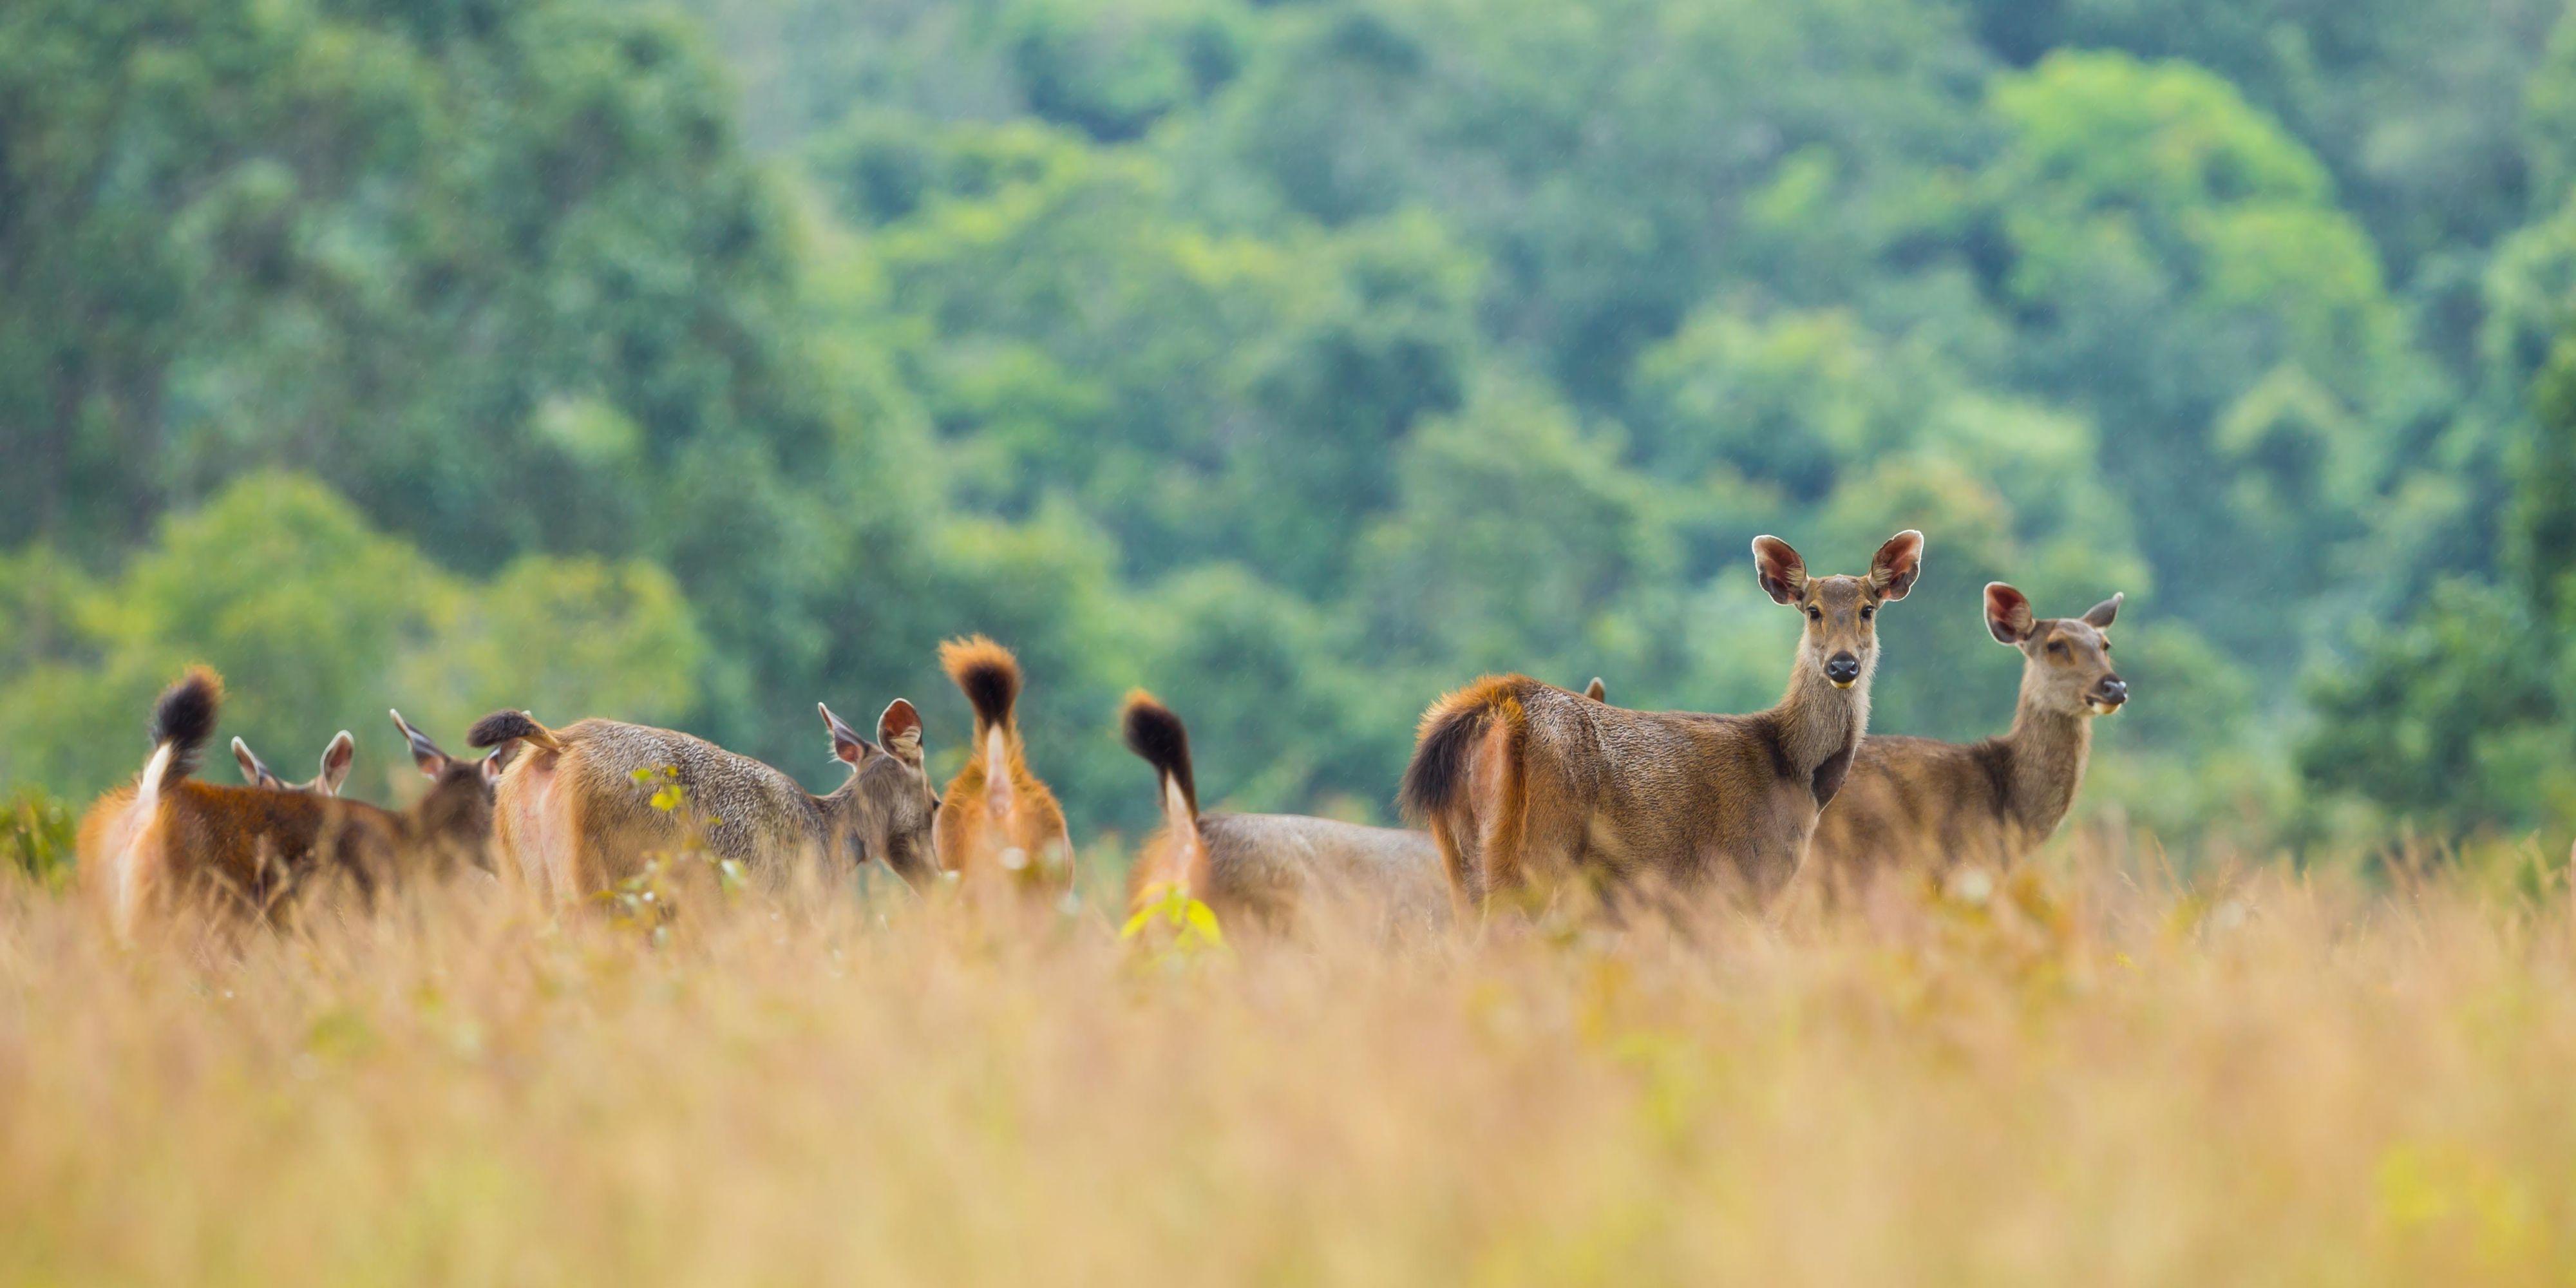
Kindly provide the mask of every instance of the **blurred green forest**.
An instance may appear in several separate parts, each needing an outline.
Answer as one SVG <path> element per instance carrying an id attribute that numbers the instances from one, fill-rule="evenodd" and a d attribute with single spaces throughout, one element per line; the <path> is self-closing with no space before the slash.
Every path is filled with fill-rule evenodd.
<path id="1" fill-rule="evenodd" d="M 2576 249 L 2576 19 L 2565 0 L 1544 0 L 699 0 L 677 8 L 587 0 L 11 0 L 0 17 L 0 782 L 79 797 L 134 771 L 149 697 L 187 660 L 214 662 L 234 684 L 225 728 L 299 768 L 342 726 L 361 734 L 360 795 L 408 791 L 388 705 L 450 739 L 491 706 L 674 723 L 828 784 L 815 700 L 869 713 L 899 694 L 925 706 L 937 766 L 957 764 L 969 717 L 932 659 L 942 636 L 984 630 L 1021 651 L 1032 756 L 1085 833 L 1150 821 L 1150 782 L 1114 740 L 1119 696 L 1146 684 L 1189 718 L 1209 800 L 1383 819 L 1422 706 L 1484 669 L 1608 681 L 1621 705 L 1746 710 L 1778 695 L 1798 623 L 1755 589 L 1745 543 L 1766 530 L 1845 572 L 1901 526 L 1930 534 L 1923 583 L 1887 620 L 1875 729 L 1971 738 L 2008 724 L 2019 660 L 1982 629 L 1977 588 L 2006 578 L 2058 614 L 2126 590 L 2121 657 L 2139 700 L 2106 728 L 2085 800 L 2188 842 L 2216 828 L 2293 845 L 2403 823 L 2442 835 L 2576 822 Z"/>

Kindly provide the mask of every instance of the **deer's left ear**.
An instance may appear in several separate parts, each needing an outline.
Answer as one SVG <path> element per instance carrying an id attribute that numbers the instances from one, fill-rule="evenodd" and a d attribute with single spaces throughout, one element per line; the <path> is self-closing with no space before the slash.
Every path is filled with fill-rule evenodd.
<path id="1" fill-rule="evenodd" d="M 2124 599 L 2124 593 L 2115 593 L 2112 597 L 2096 605 L 2083 615 L 2082 620 L 2098 629 L 2106 628 L 2112 624 Z"/>
<path id="2" fill-rule="evenodd" d="M 354 762 L 354 738 L 347 730 L 338 733 L 326 748 L 321 759 L 321 771 L 316 785 L 326 794 L 337 796 L 350 773 Z"/>
<path id="3" fill-rule="evenodd" d="M 878 748 L 868 742 L 843 722 L 824 704 L 818 702 L 818 710 L 831 737 L 833 753 L 836 758 L 854 767 L 863 763 L 871 755 L 880 753 Z"/>
<path id="4" fill-rule="evenodd" d="M 436 778 L 443 773 L 450 759 L 433 741 L 403 718 L 397 709 L 388 713 L 404 736 L 416 765 L 425 776 Z"/>
<path id="5" fill-rule="evenodd" d="M 1900 600 L 1909 593 L 1919 574 L 1924 542 L 1923 533 L 1910 529 L 1901 532 L 1885 543 L 1873 558 L 1868 581 L 1879 598 L 1886 601 Z"/>
<path id="6" fill-rule="evenodd" d="M 232 740 L 231 748 L 245 780 L 254 786 L 266 788 L 279 787 L 280 782 L 259 759 L 242 738 L 237 736 Z"/>

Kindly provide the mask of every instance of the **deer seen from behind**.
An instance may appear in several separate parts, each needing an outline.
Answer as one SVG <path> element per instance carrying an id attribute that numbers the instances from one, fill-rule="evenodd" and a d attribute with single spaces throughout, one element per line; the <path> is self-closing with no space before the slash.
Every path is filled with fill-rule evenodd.
<path id="1" fill-rule="evenodd" d="M 1811 576 L 1794 548 L 1769 535 L 1753 542 L 1758 583 L 1776 603 L 1797 610 L 1806 621 L 1786 693 L 1774 708 L 1748 715 L 1631 711 L 1517 675 L 1488 676 L 1442 699 L 1427 710 L 1400 797 L 1408 816 L 1429 828 L 1457 897 L 1470 908 L 1524 892 L 1545 899 L 1579 877 L 1609 894 L 1641 885 L 1685 892 L 1717 885 L 1766 906 L 1797 872 L 1820 810 L 1835 798 L 1866 730 L 1879 608 L 1905 597 L 1919 575 L 1924 537 L 1909 529 L 1884 542 L 1864 576 Z"/>
<path id="2" fill-rule="evenodd" d="M 433 785 L 410 810 L 395 812 L 313 791 L 215 785 L 192 777 L 215 728 L 223 696 L 222 682 L 211 669 L 194 667 L 155 703 L 151 729 L 152 752 L 134 783 L 110 791 L 93 804 L 82 819 L 76 851 L 78 883 L 120 940 L 132 941 L 147 924 L 175 913 L 202 913 L 233 921 L 285 922 L 296 907 L 345 890 L 366 905 L 389 886 L 450 871 L 460 862 L 483 863 L 491 816 L 487 765 L 438 755 L 416 756 Z"/>
<path id="3" fill-rule="evenodd" d="M 1402 936 L 1449 924 L 1451 899 L 1439 851 L 1428 834 L 1296 815 L 1199 812 L 1187 732 L 1179 716 L 1141 689 L 1127 697 L 1122 719 L 1127 746 L 1154 768 L 1164 825 L 1147 840 L 1129 874 L 1131 914 L 1178 894 L 1205 902 L 1226 926 L 1251 925 L 1275 934 L 1296 934 L 1327 922 L 1377 937 Z"/>
<path id="4" fill-rule="evenodd" d="M 2116 594 L 2075 618 L 2037 619 L 2022 592 L 1999 581 L 1984 588 L 1985 623 L 1996 641 L 2018 649 L 2025 657 L 2014 721 L 2008 733 L 1971 744 L 1873 734 L 1861 748 L 1840 797 L 1821 822 L 1811 843 L 1809 864 L 1828 889 L 1852 888 L 1882 872 L 1941 868 L 1966 863 L 2008 868 L 2051 836 L 2068 813 L 2088 765 L 2093 718 L 2123 709 L 2129 688 L 2113 667 L 2109 631 L 2124 598 Z"/>
<path id="5" fill-rule="evenodd" d="M 550 729 L 523 711 L 496 711 L 476 723 L 468 738 L 474 746 L 513 751 L 497 787 L 495 837 L 505 867 L 541 896 L 565 902 L 587 898 L 642 870 L 653 857 L 697 849 L 775 883 L 804 871 L 835 881 L 875 859 L 916 887 L 934 873 L 930 831 L 937 800 L 922 769 L 922 723 L 911 703 L 897 698 L 880 717 L 877 742 L 866 740 L 818 702 L 834 758 L 848 767 L 848 779 L 825 796 L 810 795 L 794 778 L 766 764 L 673 730 L 593 718 Z M 675 785 L 686 808 L 656 808 L 649 785 Z"/>
<path id="6" fill-rule="evenodd" d="M 1070 888 L 1073 852 L 1065 816 L 1048 786 L 1029 769 L 1013 711 L 1023 680 L 1013 653 L 981 635 L 944 643 L 939 650 L 943 669 L 969 700 L 975 715 L 969 757 L 942 794 L 935 824 L 935 845 L 941 869 L 956 874 L 971 892 L 1008 888 L 1053 897 Z"/>

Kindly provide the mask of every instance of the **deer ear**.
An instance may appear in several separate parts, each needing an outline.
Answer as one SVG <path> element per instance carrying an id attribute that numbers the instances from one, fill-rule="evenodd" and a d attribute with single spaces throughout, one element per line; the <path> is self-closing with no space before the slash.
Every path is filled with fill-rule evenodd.
<path id="1" fill-rule="evenodd" d="M 1882 601 L 1900 600 L 1909 593 L 1919 574 L 1925 539 L 1920 531 L 1908 529 L 1899 533 L 1883 545 L 1873 558 L 1869 580 Z"/>
<path id="2" fill-rule="evenodd" d="M 493 749 L 479 763 L 481 779 L 487 790 L 496 788 L 508 764 L 508 754 L 514 743 Z"/>
<path id="3" fill-rule="evenodd" d="M 1759 585 L 1777 604 L 1790 605 L 1800 602 L 1808 579 L 1804 561 L 1793 548 L 1777 537 L 1766 535 L 1755 538 L 1752 544 Z"/>
<path id="4" fill-rule="evenodd" d="M 448 757 L 427 736 L 407 722 L 396 709 L 388 712 L 405 738 L 416 766 L 426 776 L 437 779 L 448 764 Z"/>
<path id="5" fill-rule="evenodd" d="M 2098 629 L 2110 627 L 2124 599 L 2124 593 L 2115 593 L 2112 597 L 2096 605 L 2084 614 L 2082 620 Z"/>
<path id="6" fill-rule="evenodd" d="M 923 762 L 923 725 L 917 711 L 908 701 L 898 698 L 889 704 L 881 716 L 879 724 L 879 740 L 887 751 L 915 769 L 921 769 Z"/>
<path id="7" fill-rule="evenodd" d="M 861 765 L 870 755 L 881 754 L 878 749 L 852 730 L 823 704 L 818 702 L 818 710 L 830 734 L 834 757 L 854 767 Z"/>
<path id="8" fill-rule="evenodd" d="M 327 745 L 321 759 L 321 771 L 316 784 L 325 794 L 337 796 L 354 763 L 354 737 L 344 729 Z"/>
<path id="9" fill-rule="evenodd" d="M 2017 646 L 2029 638 L 2035 629 L 2035 622 L 2028 599 L 2021 592 L 2005 583 L 1996 582 L 1987 584 L 1984 593 L 1986 622 L 1992 634 L 2000 643 Z"/>
<path id="10" fill-rule="evenodd" d="M 1599 677 L 1594 677 L 1589 683 L 1584 691 L 1586 697 L 1596 702 L 1606 703 L 1606 687 L 1604 681 Z"/>
<path id="11" fill-rule="evenodd" d="M 231 748 L 245 781 L 255 786 L 268 787 L 277 782 L 242 738 L 237 736 L 232 740 Z"/>

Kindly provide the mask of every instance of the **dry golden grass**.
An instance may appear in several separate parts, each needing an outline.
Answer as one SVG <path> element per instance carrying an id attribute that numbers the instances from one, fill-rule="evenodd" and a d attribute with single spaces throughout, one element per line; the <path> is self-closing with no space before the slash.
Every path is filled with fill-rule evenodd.
<path id="1" fill-rule="evenodd" d="M 0 884 L 0 1279 L 13 1283 L 1445 1283 L 2564 1282 L 2576 1273 L 2576 923 L 2563 885 L 2515 895 L 2448 878 L 2377 892 L 2353 881 L 2255 869 L 2178 886 L 2098 843 L 1999 888 L 1769 928 L 1718 919 L 1691 934 L 1557 935 L 1527 929 L 1391 952 L 1239 945 L 1230 958 L 1142 969 L 1097 914 L 997 933 L 957 909 L 900 899 L 744 900 L 730 915 L 689 917 L 663 947 L 584 918 L 559 926 L 472 894 L 206 962 L 109 947 L 68 899 Z"/>

